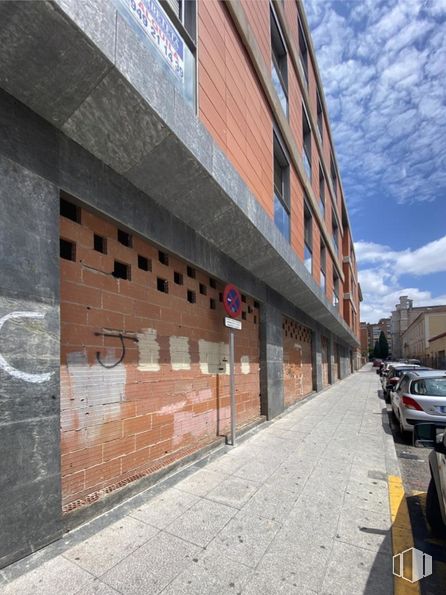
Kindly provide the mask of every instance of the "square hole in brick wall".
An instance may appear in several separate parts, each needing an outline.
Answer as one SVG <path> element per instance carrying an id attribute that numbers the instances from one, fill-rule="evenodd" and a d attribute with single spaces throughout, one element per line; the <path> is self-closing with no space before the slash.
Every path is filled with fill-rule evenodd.
<path id="1" fill-rule="evenodd" d="M 209 301 L 210 307 L 210 309 L 215 310 L 216 308 L 216 300 L 212 298 L 210 298 L 210 303 Z"/>
<path id="2" fill-rule="evenodd" d="M 259 303 L 256 301 L 254 301 L 254 308 L 259 309 Z"/>
<path id="3" fill-rule="evenodd" d="M 209 284 L 211 288 L 216 289 L 217 283 L 216 285 L 216 280 L 212 278 L 209 278 Z"/>
<path id="4" fill-rule="evenodd" d="M 125 246 L 130 247 L 132 247 L 132 235 L 127 232 L 123 230 L 119 229 L 117 231 L 117 236 L 118 242 Z"/>
<path id="5" fill-rule="evenodd" d="M 219 293 L 219 301 L 222 302 L 223 302 L 223 293 Z"/>
<path id="6" fill-rule="evenodd" d="M 187 276 L 195 279 L 196 275 L 196 272 L 194 268 L 190 266 L 187 266 Z"/>
<path id="7" fill-rule="evenodd" d="M 248 306 L 248 312 L 249 314 L 252 313 L 253 310 L 252 310 L 251 306 Z"/>
<path id="8" fill-rule="evenodd" d="M 241 299 L 243 303 L 246 303 L 246 296 L 243 294 L 241 294 Z"/>
<path id="9" fill-rule="evenodd" d="M 61 238 L 60 241 L 60 257 L 67 260 L 74 261 L 76 260 L 76 246 L 74 242 L 68 241 Z"/>
<path id="10" fill-rule="evenodd" d="M 94 234 L 94 250 L 103 254 L 107 254 L 107 247 L 106 238 L 103 237 L 97 234 Z"/>
<path id="11" fill-rule="evenodd" d="M 76 205 L 65 198 L 62 198 L 61 194 L 60 205 L 60 215 L 73 221 L 77 223 L 81 223 L 81 209 Z"/>
<path id="12" fill-rule="evenodd" d="M 192 290 L 187 290 L 187 301 L 190 303 L 196 303 L 196 292 Z"/>
<path id="13" fill-rule="evenodd" d="M 178 285 L 183 285 L 183 274 L 179 273 L 181 272 L 174 271 L 174 283 Z"/>
<path id="14" fill-rule="evenodd" d="M 169 262 L 169 259 L 168 254 L 162 251 L 159 251 L 158 255 L 159 261 L 162 264 L 166 266 L 168 266 Z"/>
<path id="15" fill-rule="evenodd" d="M 200 283 L 199 286 L 199 291 L 201 295 L 207 295 L 207 288 L 204 284 Z"/>
<path id="16" fill-rule="evenodd" d="M 138 268 L 144 271 L 151 271 L 152 269 L 151 264 L 151 260 L 141 255 L 138 255 Z"/>
<path id="17" fill-rule="evenodd" d="M 114 268 L 113 273 L 112 273 L 115 278 L 119 278 L 127 280 L 130 280 L 130 265 L 116 261 L 114 261 Z"/>
<path id="18" fill-rule="evenodd" d="M 242 319 L 245 320 L 246 320 L 247 316 L 246 317 L 246 312 L 244 311 L 242 311 Z"/>
<path id="19" fill-rule="evenodd" d="M 157 287 L 158 291 L 166 293 L 168 293 L 168 281 L 164 279 L 160 278 L 157 278 Z"/>
<path id="20" fill-rule="evenodd" d="M 254 315 L 253 320 L 254 324 L 257 324 L 257 317 L 258 316 Z"/>

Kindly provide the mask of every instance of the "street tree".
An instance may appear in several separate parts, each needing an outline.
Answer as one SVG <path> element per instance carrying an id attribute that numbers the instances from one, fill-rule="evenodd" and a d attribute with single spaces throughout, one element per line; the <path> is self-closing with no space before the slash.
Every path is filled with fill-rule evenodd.
<path id="1" fill-rule="evenodd" d="M 389 349 L 387 337 L 383 331 L 381 331 L 378 342 L 379 342 L 380 356 L 381 358 L 385 359 L 389 354 Z"/>

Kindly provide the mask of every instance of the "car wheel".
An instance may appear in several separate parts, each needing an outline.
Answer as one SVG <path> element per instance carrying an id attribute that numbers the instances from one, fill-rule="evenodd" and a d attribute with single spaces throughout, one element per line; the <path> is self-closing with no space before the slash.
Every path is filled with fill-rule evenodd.
<path id="1" fill-rule="evenodd" d="M 409 432 L 407 432 L 404 428 L 401 420 L 399 420 L 399 428 L 401 437 L 405 443 L 409 441 Z"/>
<path id="2" fill-rule="evenodd" d="M 428 488 L 426 503 L 426 517 L 432 533 L 434 536 L 441 537 L 446 536 L 446 528 L 443 523 L 438 495 L 434 480 L 431 478 Z"/>

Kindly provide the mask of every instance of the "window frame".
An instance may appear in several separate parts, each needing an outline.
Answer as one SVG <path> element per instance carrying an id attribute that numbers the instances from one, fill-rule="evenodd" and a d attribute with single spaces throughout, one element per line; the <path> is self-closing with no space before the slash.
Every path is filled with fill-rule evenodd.
<path id="1" fill-rule="evenodd" d="M 310 181 L 311 181 L 312 177 L 312 130 L 309 117 L 304 103 L 302 101 L 302 136 L 303 150 L 302 159 L 305 171 Z"/>
<path id="2" fill-rule="evenodd" d="M 307 88 L 308 88 L 309 84 L 308 59 L 309 55 L 308 49 L 308 45 L 303 27 L 301 20 L 300 15 L 298 15 L 298 38 L 299 56 L 299 60 L 302 67 Z"/>
<path id="3" fill-rule="evenodd" d="M 311 275 L 313 271 L 313 215 L 310 208 L 307 197 L 305 197 L 304 200 L 303 210 L 304 210 L 303 216 L 304 224 L 304 263 L 306 268 Z M 310 265 L 307 264 L 308 258 L 310 261 Z"/>
<path id="4" fill-rule="evenodd" d="M 270 32 L 271 54 L 271 65 L 272 81 L 283 110 L 288 119 L 289 114 L 289 102 L 288 79 L 288 52 L 286 43 L 278 20 L 272 5 L 270 5 Z M 280 94 L 274 81 L 274 71 L 276 74 L 286 102 L 285 109 L 281 99 Z"/>
<path id="5" fill-rule="evenodd" d="M 276 226 L 289 243 L 291 240 L 291 219 L 290 214 L 291 210 L 290 197 L 290 159 L 279 133 L 274 125 L 273 136 L 273 190 L 274 212 L 274 222 Z M 276 207 L 277 201 L 287 216 L 287 229 L 285 234 L 284 232 L 276 219 Z M 281 175 L 281 187 L 280 192 L 276 191 L 276 163 L 280 167 Z"/>

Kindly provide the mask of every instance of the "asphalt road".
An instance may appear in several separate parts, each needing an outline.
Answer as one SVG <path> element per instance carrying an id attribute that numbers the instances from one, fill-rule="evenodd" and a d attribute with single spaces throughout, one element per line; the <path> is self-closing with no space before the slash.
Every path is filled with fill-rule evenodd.
<path id="1" fill-rule="evenodd" d="M 446 595 L 446 540 L 440 540 L 433 537 L 428 526 L 425 513 L 426 501 L 426 495 L 430 478 L 430 473 L 428 459 L 430 452 L 429 448 L 413 447 L 409 440 L 401 436 L 398 424 L 394 422 L 391 412 L 391 406 L 387 404 L 387 410 L 392 431 L 397 455 L 408 505 L 414 539 L 415 547 L 432 556 L 433 560 L 433 572 L 431 576 L 420 581 L 420 587 L 422 595 Z M 382 405 L 386 405 L 384 399 Z"/>

